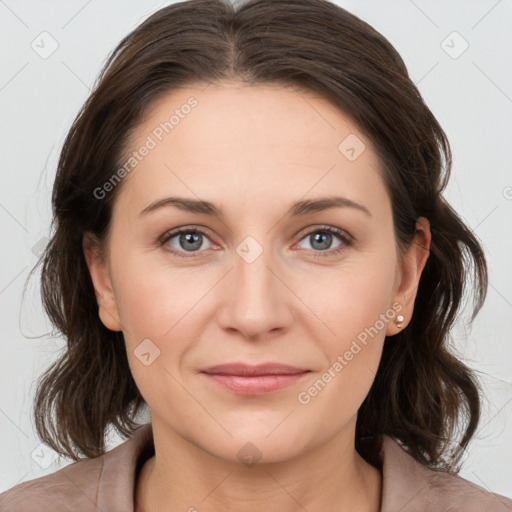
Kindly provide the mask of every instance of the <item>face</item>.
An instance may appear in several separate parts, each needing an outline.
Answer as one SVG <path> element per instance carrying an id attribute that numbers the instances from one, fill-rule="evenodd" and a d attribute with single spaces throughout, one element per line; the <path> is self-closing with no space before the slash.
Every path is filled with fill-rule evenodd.
<path id="1" fill-rule="evenodd" d="M 394 236 L 391 206 L 379 162 L 370 141 L 348 118 L 326 100 L 310 93 L 274 86 L 248 86 L 228 82 L 176 90 L 154 105 L 132 137 L 129 153 L 137 152 L 136 162 L 122 180 L 120 193 L 114 205 L 106 261 L 100 259 L 94 245 L 86 245 L 86 256 L 100 306 L 100 318 L 109 329 L 123 331 L 131 371 L 139 389 L 150 408 L 153 421 L 205 451 L 228 460 L 238 461 L 245 450 L 254 450 L 263 461 L 285 460 L 343 435 L 353 437 L 357 412 L 375 377 L 385 337 L 397 334 L 396 314 L 405 315 L 404 328 L 410 318 L 417 284 L 428 252 L 413 244 L 405 254 L 399 256 Z M 282 377 L 229 377 L 202 373 L 206 368 L 227 363 L 279 363 L 307 371 Z M 171 197 L 189 201 L 206 201 L 212 205 L 191 211 L 175 201 L 161 202 Z M 424 247 L 429 245 L 429 227 L 420 220 L 418 234 Z M 339 200 L 326 208 L 325 198 Z"/>

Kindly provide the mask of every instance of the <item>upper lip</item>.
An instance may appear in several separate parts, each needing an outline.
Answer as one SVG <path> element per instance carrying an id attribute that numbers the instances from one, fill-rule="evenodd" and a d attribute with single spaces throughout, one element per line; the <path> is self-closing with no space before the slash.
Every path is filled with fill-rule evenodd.
<path id="1" fill-rule="evenodd" d="M 228 363 L 212 366 L 201 370 L 202 373 L 213 374 L 235 375 L 246 376 L 273 375 L 289 375 L 303 373 L 309 371 L 308 369 L 301 368 L 278 363 L 267 363 L 256 365 L 247 364 L 247 363 L 236 362 L 234 363 Z"/>

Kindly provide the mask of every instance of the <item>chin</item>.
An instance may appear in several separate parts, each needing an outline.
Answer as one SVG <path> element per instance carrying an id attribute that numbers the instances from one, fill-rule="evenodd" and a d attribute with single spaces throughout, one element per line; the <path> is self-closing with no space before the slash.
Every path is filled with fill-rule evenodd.
<path id="1" fill-rule="evenodd" d="M 233 462 L 240 463 L 249 467 L 259 464 L 284 462 L 301 454 L 306 447 L 301 444 L 302 440 L 285 430 L 279 433 L 275 432 L 269 434 L 275 426 L 271 428 L 257 429 L 246 429 L 235 433 L 233 428 L 231 431 L 235 437 L 228 439 L 225 437 L 217 443 L 213 440 L 205 444 L 209 452 L 218 457 Z"/>

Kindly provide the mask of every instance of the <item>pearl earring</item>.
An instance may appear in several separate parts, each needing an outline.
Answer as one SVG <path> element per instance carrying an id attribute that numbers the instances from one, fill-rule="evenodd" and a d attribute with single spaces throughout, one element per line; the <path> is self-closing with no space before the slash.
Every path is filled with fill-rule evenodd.
<path id="1" fill-rule="evenodd" d="M 404 325 L 402 323 L 404 320 L 404 316 L 401 314 L 397 315 L 397 316 L 395 321 L 398 328 L 400 328 Z"/>

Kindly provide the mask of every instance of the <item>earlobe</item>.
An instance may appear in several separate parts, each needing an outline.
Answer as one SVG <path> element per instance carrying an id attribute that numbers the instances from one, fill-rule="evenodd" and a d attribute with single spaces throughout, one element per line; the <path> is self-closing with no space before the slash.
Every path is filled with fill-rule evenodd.
<path id="1" fill-rule="evenodd" d="M 101 256 L 100 243 L 94 235 L 90 233 L 85 233 L 83 239 L 83 249 L 85 258 L 92 281 L 99 310 L 99 316 L 103 324 L 109 329 L 113 331 L 121 331 L 122 327 L 119 318 L 117 303 L 110 276 L 109 270 L 105 259 Z"/>
<path id="2" fill-rule="evenodd" d="M 416 223 L 416 232 L 414 238 L 409 247 L 403 256 L 399 269 L 400 281 L 394 298 L 394 302 L 398 302 L 402 307 L 394 322 L 389 322 L 386 332 L 386 336 L 391 336 L 406 328 L 413 314 L 414 304 L 421 275 L 429 256 L 431 239 L 430 224 L 425 217 L 419 217 Z"/>

